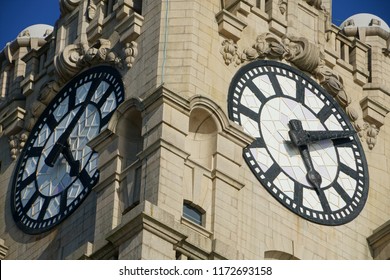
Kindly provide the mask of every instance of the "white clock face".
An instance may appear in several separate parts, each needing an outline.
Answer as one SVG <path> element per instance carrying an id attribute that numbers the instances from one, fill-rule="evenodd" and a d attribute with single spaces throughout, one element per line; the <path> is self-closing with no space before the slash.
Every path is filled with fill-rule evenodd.
<path id="1" fill-rule="evenodd" d="M 18 226 L 27 233 L 36 234 L 49 230 L 61 222 L 73 212 L 87 196 L 99 180 L 98 161 L 98 154 L 86 144 L 95 137 L 106 127 L 111 116 L 117 107 L 124 100 L 124 90 L 120 75 L 115 69 L 105 66 L 99 66 L 91 69 L 81 74 L 68 83 L 57 95 L 42 114 L 30 134 L 19 160 L 15 171 L 12 198 L 12 207 L 14 218 Z"/>
<path id="2" fill-rule="evenodd" d="M 269 61 L 258 61 L 242 67 L 233 79 L 229 93 L 229 117 L 243 127 L 244 131 L 255 138 L 254 142 L 244 150 L 243 155 L 248 165 L 261 184 L 268 190 L 270 194 L 286 207 L 298 215 L 314 222 L 326 225 L 339 225 L 350 221 L 357 216 L 364 206 L 368 191 L 368 174 L 366 161 L 360 142 L 343 110 L 318 84 L 297 70 L 281 63 Z M 308 142 L 301 145 L 294 144 L 290 136 L 292 120 L 297 120 L 306 134 L 326 133 L 328 136 L 321 140 Z M 314 184 L 309 175 L 312 171 L 319 176 L 319 181 Z M 338 137 L 330 137 L 329 135 L 337 133 Z M 340 132 L 348 136 L 341 136 Z"/>

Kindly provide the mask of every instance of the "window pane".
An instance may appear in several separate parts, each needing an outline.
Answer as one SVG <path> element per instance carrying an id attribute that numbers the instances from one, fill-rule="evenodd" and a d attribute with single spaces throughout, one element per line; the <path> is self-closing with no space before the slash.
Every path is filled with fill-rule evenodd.
<path id="1" fill-rule="evenodd" d="M 186 203 L 184 203 L 183 208 L 183 216 L 193 222 L 199 225 L 202 225 L 202 214 L 200 211 Z"/>

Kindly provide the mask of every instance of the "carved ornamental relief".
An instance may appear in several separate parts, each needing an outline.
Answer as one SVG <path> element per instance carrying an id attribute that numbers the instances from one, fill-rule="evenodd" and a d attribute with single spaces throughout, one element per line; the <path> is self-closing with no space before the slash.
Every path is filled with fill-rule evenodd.
<path id="1" fill-rule="evenodd" d="M 318 79 L 321 85 L 345 108 L 350 104 L 351 100 L 344 89 L 341 77 L 335 73 L 330 68 L 326 66 L 323 60 L 323 56 L 318 47 L 311 43 L 306 38 L 299 38 L 295 37 L 280 39 L 270 33 L 263 33 L 257 37 L 255 42 L 251 47 L 247 48 L 240 52 L 236 43 L 231 40 L 224 40 L 222 43 L 221 53 L 227 65 L 233 63 L 237 66 L 244 62 L 267 58 L 272 59 L 283 59 L 293 64 L 299 69 L 312 74 Z"/>
<path id="2" fill-rule="evenodd" d="M 77 45 L 75 44 L 68 45 L 60 54 L 55 57 L 54 64 L 58 74 L 63 78 L 70 78 L 86 66 L 107 62 L 112 64 L 121 69 L 125 67 L 131 68 L 135 58 L 138 53 L 137 47 L 137 43 L 133 41 L 125 44 L 125 46 L 122 51 L 124 55 L 120 56 L 111 48 L 111 41 L 104 39 L 99 39 L 93 46 L 89 47 L 87 43 Z"/>

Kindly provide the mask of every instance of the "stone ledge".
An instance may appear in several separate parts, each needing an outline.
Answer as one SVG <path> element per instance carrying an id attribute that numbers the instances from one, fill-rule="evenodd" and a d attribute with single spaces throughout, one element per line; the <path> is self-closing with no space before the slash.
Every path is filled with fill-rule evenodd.
<path id="1" fill-rule="evenodd" d="M 374 230 L 372 235 L 367 238 L 367 241 L 370 249 L 371 255 L 372 255 L 374 259 L 389 259 L 390 257 L 390 220 L 389 220 L 381 226 L 375 230 Z"/>
<path id="2" fill-rule="evenodd" d="M 359 101 L 363 111 L 363 119 L 368 122 L 368 123 L 373 124 L 378 128 L 379 128 L 384 124 L 385 118 L 390 111 L 390 109 L 381 102 L 375 98 L 373 97 L 368 96 L 363 99 L 364 100 Z"/>

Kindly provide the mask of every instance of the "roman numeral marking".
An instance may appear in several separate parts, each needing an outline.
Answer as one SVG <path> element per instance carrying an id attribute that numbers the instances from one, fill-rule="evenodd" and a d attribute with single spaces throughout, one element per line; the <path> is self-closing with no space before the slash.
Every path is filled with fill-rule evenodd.
<path id="1" fill-rule="evenodd" d="M 24 209 L 23 212 L 27 212 L 29 208 L 30 209 L 31 208 L 33 204 L 39 196 L 39 192 L 37 191 L 35 191 L 26 204 L 23 209 Z"/>
<path id="2" fill-rule="evenodd" d="M 297 182 L 295 182 L 294 185 L 294 199 L 295 203 L 299 206 L 302 206 L 303 202 L 303 185 Z"/>
<path id="3" fill-rule="evenodd" d="M 321 205 L 325 213 L 332 213 L 332 211 L 330 207 L 327 199 L 323 190 L 320 188 L 317 192 Z"/>
<path id="4" fill-rule="evenodd" d="M 251 119 L 257 123 L 259 122 L 260 118 L 259 114 L 253 111 L 245 106 L 240 104 L 238 107 L 238 111 L 242 114 L 243 114 Z"/>
<path id="5" fill-rule="evenodd" d="M 275 74 L 270 74 L 272 73 L 268 74 L 270 80 L 275 92 L 277 96 L 283 96 L 283 91 Z"/>
<path id="6" fill-rule="evenodd" d="M 271 182 L 273 182 L 277 176 L 281 173 L 281 169 L 279 165 L 277 163 L 273 163 L 271 167 L 265 172 L 264 176 Z"/>
<path id="7" fill-rule="evenodd" d="M 97 107 L 100 108 L 101 108 L 107 99 L 114 90 L 114 88 L 111 84 L 109 87 L 103 95 L 102 97 L 101 95 L 99 102 L 97 103 Z"/>
<path id="8" fill-rule="evenodd" d="M 322 121 L 320 122 L 325 122 L 332 114 L 332 108 L 328 106 L 325 105 L 319 112 L 317 115 L 317 117 Z"/>
<path id="9" fill-rule="evenodd" d="M 250 144 L 249 148 L 265 148 L 266 146 L 263 138 L 256 138 L 255 141 L 254 141 Z"/>
<path id="10" fill-rule="evenodd" d="M 343 188 L 338 182 L 334 182 L 336 183 L 332 186 L 340 196 L 346 203 L 347 204 L 353 203 L 352 202 L 352 200 L 345 190 Z"/>
<path id="11" fill-rule="evenodd" d="M 43 147 L 31 147 L 28 152 L 30 158 L 31 157 L 37 157 L 41 156 L 43 149 Z"/>
<path id="12" fill-rule="evenodd" d="M 258 99 L 259 99 L 261 103 L 264 103 L 266 100 L 267 99 L 258 87 L 254 84 L 253 80 L 248 80 L 250 81 L 247 81 L 246 85 L 252 92 L 257 98 Z"/>
<path id="13" fill-rule="evenodd" d="M 295 84 L 297 85 L 296 92 L 296 101 L 302 104 L 304 104 L 305 98 L 305 87 L 301 80 L 300 80 Z"/>
<path id="14" fill-rule="evenodd" d="M 69 191 L 65 190 L 61 193 L 60 198 L 60 213 L 63 213 L 65 210 L 67 206 L 67 198 L 68 192 Z"/>
<path id="15" fill-rule="evenodd" d="M 49 205 L 50 201 L 50 200 L 51 199 L 47 198 L 45 199 L 37 219 L 39 221 L 43 219 L 46 213 L 46 211 Z"/>
<path id="16" fill-rule="evenodd" d="M 355 179 L 358 177 L 358 172 L 355 170 L 354 170 L 348 166 L 343 163 L 340 163 L 340 167 L 339 165 L 340 171 L 341 171 L 351 177 Z"/>

